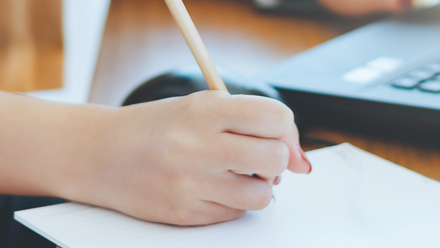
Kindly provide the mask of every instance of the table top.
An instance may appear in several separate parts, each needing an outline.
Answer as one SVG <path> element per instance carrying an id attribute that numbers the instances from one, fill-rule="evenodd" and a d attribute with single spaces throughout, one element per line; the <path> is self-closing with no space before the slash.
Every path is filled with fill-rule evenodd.
<path id="1" fill-rule="evenodd" d="M 186 0 L 185 3 L 216 65 L 230 69 L 244 75 L 253 75 L 269 68 L 289 57 L 344 33 L 365 24 L 366 20 L 350 20 L 297 16 L 281 16 L 261 14 L 254 11 L 250 0 Z M 144 81 L 162 73 L 195 61 L 163 0 L 112 0 L 102 46 L 90 98 L 91 102 L 115 106 L 119 106 L 127 95 Z M 323 127 L 309 127 L 306 132 L 307 136 L 331 141 L 336 143 L 349 142 L 360 148 L 434 179 L 440 180 L 440 154 L 438 147 L 393 140 L 386 138 Z M 308 142 L 302 144 L 305 150 L 315 149 L 319 145 Z"/>

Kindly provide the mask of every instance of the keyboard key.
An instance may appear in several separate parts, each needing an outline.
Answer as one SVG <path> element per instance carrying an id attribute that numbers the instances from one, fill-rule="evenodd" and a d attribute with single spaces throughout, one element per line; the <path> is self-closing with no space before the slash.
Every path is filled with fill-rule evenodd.
<path id="1" fill-rule="evenodd" d="M 440 80 L 429 80 L 419 85 L 418 88 L 423 91 L 435 93 L 440 93 Z"/>
<path id="2" fill-rule="evenodd" d="M 436 61 L 429 63 L 424 66 L 424 67 L 429 69 L 430 70 L 434 71 L 436 73 L 440 73 L 440 61 Z"/>
<path id="3" fill-rule="evenodd" d="M 407 89 L 412 89 L 416 87 L 421 81 L 420 79 L 413 77 L 404 76 L 391 81 L 391 85 L 395 87 Z"/>
<path id="4" fill-rule="evenodd" d="M 416 69 L 408 73 L 408 75 L 417 78 L 421 80 L 419 81 L 423 81 L 431 78 L 437 74 L 436 72 L 430 69 L 425 67 L 421 67 L 421 68 Z"/>

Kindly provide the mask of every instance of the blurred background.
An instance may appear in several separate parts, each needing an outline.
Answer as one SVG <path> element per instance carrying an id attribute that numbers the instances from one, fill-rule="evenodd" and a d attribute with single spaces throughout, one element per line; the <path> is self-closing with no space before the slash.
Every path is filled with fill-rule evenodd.
<path id="1" fill-rule="evenodd" d="M 80 104 L 88 102 L 118 107 L 130 93 L 147 80 L 187 64 L 196 64 L 194 59 L 163 0 L 0 0 L 0 90 L 24 92 L 28 95 L 54 101 Z M 437 4 L 440 0 L 324 0 L 317 1 L 311 0 L 185 0 L 186 5 L 216 65 L 246 76 L 255 76 L 277 65 L 284 60 L 369 23 L 398 15 L 414 6 L 423 7 Z M 346 142 L 434 179 L 440 180 L 440 155 L 438 147 L 423 143 L 414 143 L 340 127 L 328 126 L 321 123 L 313 123 L 303 132 L 301 144 L 305 150 Z"/>
<path id="2" fill-rule="evenodd" d="M 0 90 L 24 92 L 60 88 L 66 79 L 62 73 L 71 68 L 63 68 L 63 63 L 70 58 L 63 58 L 63 42 L 66 38 L 66 21 L 66 16 L 72 15 L 76 17 L 69 21 L 80 23 L 87 19 L 92 26 L 103 20 L 88 18 L 86 13 L 95 8 L 95 13 L 108 11 L 109 0 L 86 1 L 56 0 L 0 0 Z M 190 1 L 187 1 L 196 19 L 204 18 L 207 14 L 214 15 L 209 26 L 199 22 L 203 33 L 206 28 L 214 28 L 215 22 L 229 23 L 234 25 L 228 25 L 228 43 L 233 44 L 245 34 L 240 31 L 244 28 L 249 29 L 249 34 L 259 35 L 259 29 L 267 29 L 270 24 L 277 29 L 265 35 L 271 35 L 280 32 L 284 32 L 284 37 L 275 35 L 266 40 L 277 39 L 276 43 L 262 44 L 256 39 L 252 43 L 247 43 L 248 47 L 230 45 L 231 51 L 245 52 L 252 57 L 252 53 L 258 52 L 262 55 L 273 52 L 275 46 L 289 47 L 290 55 L 320 43 L 336 35 L 347 31 L 359 25 L 359 20 L 350 20 L 340 21 L 338 25 L 326 25 L 327 21 L 336 19 L 336 15 L 329 16 L 330 11 L 317 1 L 309 0 L 248 0 L 228 1 L 224 4 L 219 1 Z M 167 39 L 165 32 L 170 28 L 175 31 L 172 21 L 168 19 L 167 9 L 157 1 L 153 0 L 138 1 L 128 0 L 114 0 L 111 15 L 116 17 L 109 20 L 113 22 L 121 22 L 117 27 L 110 26 L 106 32 L 111 33 L 114 28 L 122 27 L 137 18 L 138 13 L 143 13 L 143 20 L 139 20 L 126 29 L 118 29 L 125 35 L 137 28 L 145 28 L 141 33 L 148 32 L 149 37 L 157 36 L 156 39 Z M 254 63 L 237 63 L 239 68 L 244 67 L 241 71 L 245 74 L 251 74 L 260 71 L 263 67 Z M 101 31 L 97 28 L 94 35 L 99 38 L 91 38 L 87 31 L 77 33 L 75 38 L 100 40 Z M 305 37 L 292 42 L 291 38 L 292 33 L 287 31 L 288 27 L 293 22 L 298 26 L 295 35 Z M 257 15 L 271 13 L 272 17 L 263 18 L 257 23 L 253 23 Z M 68 14 L 76 5 L 82 5 L 82 13 Z M 274 58 L 267 58 L 268 65 L 272 64 L 280 58 L 285 56 L 278 56 Z M 314 18 L 327 15 L 326 20 L 303 19 Z M 150 44 L 144 40 L 151 48 L 162 43 Z M 185 43 L 182 47 L 172 47 L 176 49 L 185 50 Z M 210 6 L 219 6 L 222 10 L 218 11 Z M 96 14 L 105 20 L 107 15 Z M 208 35 L 207 42 L 214 38 Z M 138 9 L 128 10 L 132 6 Z M 285 17 L 275 17 L 283 14 Z M 309 34 L 303 36 L 302 32 Z M 228 61 L 234 61 L 229 57 Z M 213 53 L 217 52 L 214 47 Z M 91 66 L 94 71 L 93 62 Z M 294 49 L 288 46 L 293 45 Z M 283 49 L 282 53 L 287 54 Z"/>
<path id="3" fill-rule="evenodd" d="M 0 90 L 13 91 L 30 91 L 57 88 L 62 87 L 63 56 L 62 13 L 61 0 L 0 0 Z"/>
<path id="4" fill-rule="evenodd" d="M 163 0 L 0 0 L 0 89 L 11 91 L 33 91 L 29 95 L 59 102 L 80 103 L 90 102 L 118 107 L 132 91 L 147 80 L 195 61 Z M 409 9 L 412 0 L 322 0 L 318 3 L 312 0 L 185 0 L 186 5 L 216 65 L 246 76 L 253 76 L 268 70 L 286 59 L 371 22 L 388 18 Z M 308 125 L 304 137 L 327 142 L 323 145 L 347 142 L 430 177 L 440 179 L 440 158 L 438 147 L 386 138 L 381 135 L 372 135 L 324 125 Z M 307 151 L 319 147 L 324 143 L 303 141 L 303 145 Z M 365 12 L 364 3 L 379 4 Z M 427 5 L 438 2 L 438 0 L 424 0 Z M 396 3 L 385 7 L 380 4 L 388 2 Z M 418 1 L 419 7 L 423 1 Z M 58 88 L 54 90 L 41 89 Z"/>

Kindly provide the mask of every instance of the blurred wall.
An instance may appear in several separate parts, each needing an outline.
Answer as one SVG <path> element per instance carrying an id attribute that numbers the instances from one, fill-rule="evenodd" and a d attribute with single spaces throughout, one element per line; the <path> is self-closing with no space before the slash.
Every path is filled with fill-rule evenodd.
<path id="1" fill-rule="evenodd" d="M 61 0 L 0 0 L 0 90 L 11 91 L 29 91 L 58 88 L 62 86 L 63 56 L 62 23 L 62 11 Z"/>

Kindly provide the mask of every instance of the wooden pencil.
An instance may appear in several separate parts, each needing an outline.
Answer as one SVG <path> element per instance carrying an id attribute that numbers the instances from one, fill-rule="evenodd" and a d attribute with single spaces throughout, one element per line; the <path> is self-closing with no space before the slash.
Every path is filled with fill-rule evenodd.
<path id="1" fill-rule="evenodd" d="M 165 1 L 169 8 L 185 39 L 203 74 L 208 85 L 211 90 L 222 90 L 228 92 L 228 91 L 215 66 L 200 36 L 185 6 L 181 0 L 165 0 Z"/>

